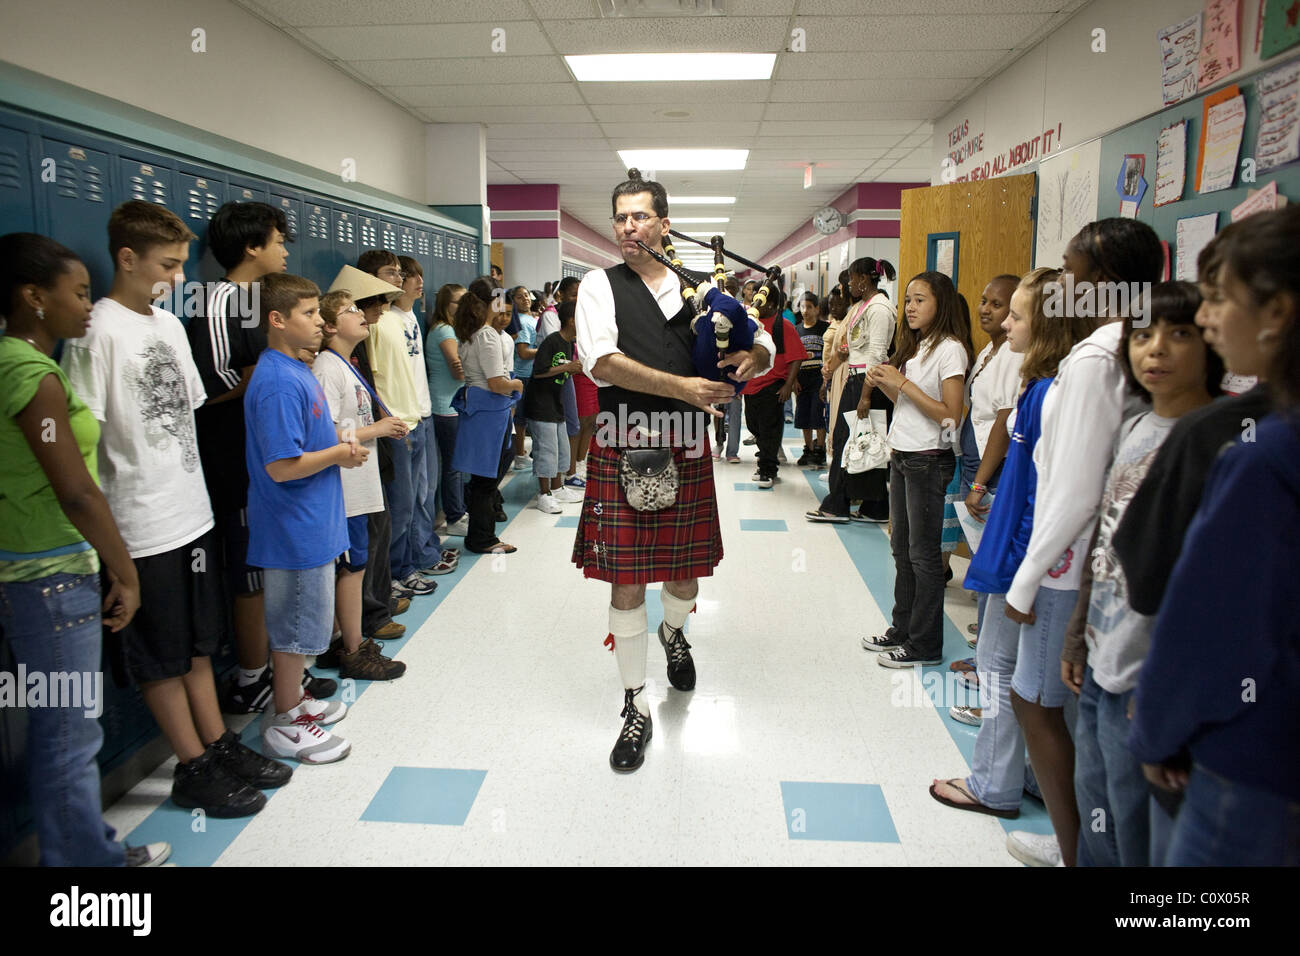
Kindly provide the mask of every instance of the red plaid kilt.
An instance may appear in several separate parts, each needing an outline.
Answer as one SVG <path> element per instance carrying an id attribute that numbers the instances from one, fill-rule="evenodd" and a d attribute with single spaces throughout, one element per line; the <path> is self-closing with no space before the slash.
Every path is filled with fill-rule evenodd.
<path id="1" fill-rule="evenodd" d="M 637 584 L 708 577 L 723 555 L 711 457 L 707 449 L 701 456 L 688 457 L 682 447 L 672 448 L 679 475 L 679 491 L 675 505 L 657 512 L 639 512 L 627 504 L 618 480 L 619 448 L 602 446 L 593 439 L 587 456 L 586 492 L 571 560 L 584 571 L 584 576 L 616 584 Z"/>

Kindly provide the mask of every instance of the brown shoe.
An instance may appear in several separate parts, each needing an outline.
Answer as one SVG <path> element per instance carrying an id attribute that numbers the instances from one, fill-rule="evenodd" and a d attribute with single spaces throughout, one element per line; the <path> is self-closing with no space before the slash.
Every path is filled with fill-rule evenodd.
<path id="1" fill-rule="evenodd" d="M 393 680 L 403 675 L 406 669 L 406 664 L 383 656 L 378 645 L 371 639 L 366 639 L 357 651 L 350 654 L 344 653 L 340 655 L 340 677 L 378 681 Z"/>
<path id="2" fill-rule="evenodd" d="M 394 621 L 391 621 L 374 632 L 370 637 L 383 640 L 388 640 L 400 638 L 405 632 L 406 628 L 402 625 Z"/>
<path id="3" fill-rule="evenodd" d="M 392 611 L 393 616 L 397 616 L 403 614 L 410 608 L 411 602 L 409 598 L 399 598 L 396 602 L 395 607 Z"/>

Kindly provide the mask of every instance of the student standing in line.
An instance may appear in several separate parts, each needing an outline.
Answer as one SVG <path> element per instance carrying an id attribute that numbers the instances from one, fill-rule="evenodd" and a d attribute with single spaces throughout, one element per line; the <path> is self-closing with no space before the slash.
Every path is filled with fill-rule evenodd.
<path id="1" fill-rule="evenodd" d="M 510 326 L 505 330 L 513 339 L 513 374 L 516 379 L 526 383 L 531 374 L 533 357 L 536 353 L 536 345 L 540 341 L 537 323 L 530 311 L 531 294 L 525 286 L 517 286 L 511 294 L 513 312 Z M 523 416 L 517 416 L 514 425 L 513 439 L 514 457 L 513 468 L 517 471 L 530 469 L 532 464 L 525 450 L 526 422 Z"/>
<path id="2" fill-rule="evenodd" d="M 360 468 L 370 455 L 352 435 L 345 440 L 334 427 L 325 393 L 310 369 L 295 357 L 301 348 L 318 349 L 323 338 L 318 289 L 311 281 L 286 273 L 265 277 L 261 290 L 262 325 L 269 339 L 244 396 L 247 427 L 246 454 L 249 472 L 250 560 L 264 569 L 268 634 L 273 658 L 273 700 L 262 715 L 262 745 L 271 753 L 309 763 L 329 763 L 348 756 L 350 743 L 322 728 L 346 717 L 347 707 L 339 702 L 317 700 L 286 676 L 300 673 L 306 656 L 326 653 L 334 621 L 335 561 L 349 546 L 339 467 Z"/>
<path id="3" fill-rule="evenodd" d="M 895 599 L 891 625 L 884 635 L 863 639 L 864 648 L 882 652 L 876 661 L 882 666 L 897 668 L 943 662 L 943 575 L 940 546 L 944 490 L 956 465 L 950 435 L 962 413 L 963 384 L 971 358 L 964 343 L 956 291 L 947 275 L 923 271 L 909 282 L 904 300 L 905 324 L 900 330 L 898 349 L 890 362 L 868 369 L 863 388 L 880 388 L 896 407 L 889 433 L 891 546 L 895 565 Z"/>
<path id="4" fill-rule="evenodd" d="M 310 368 L 325 394 L 334 423 L 342 438 L 354 438 L 370 455 L 359 468 L 340 470 L 348 535 L 348 551 L 339 561 L 335 576 L 335 614 L 341 633 L 337 643 L 332 641 L 326 656 L 317 659 L 318 666 L 338 666 L 342 678 L 391 681 L 405 672 L 406 665 L 383 656 L 376 642 L 362 635 L 362 589 L 368 549 L 368 515 L 383 508 L 383 493 L 378 471 L 376 438 L 404 435 L 405 424 L 376 406 L 377 397 L 350 362 L 351 351 L 369 334 L 362 311 L 355 306 L 350 294 L 341 291 L 326 294 L 319 302 L 324 325 L 321 347 Z M 376 421 L 376 412 L 385 415 Z"/>
<path id="5" fill-rule="evenodd" d="M 797 330 L 808 357 L 801 363 L 795 386 L 795 426 L 802 430 L 804 438 L 803 455 L 796 461 L 799 466 L 823 467 L 826 462 L 825 408 L 819 394 L 822 382 L 821 372 L 824 337 L 830 325 L 822 316 L 817 296 L 811 292 L 805 294 L 800 302 L 801 322 Z"/>
<path id="6" fill-rule="evenodd" d="M 758 315 L 758 320 L 771 337 L 777 350 L 773 365 L 769 371 L 746 382 L 741 391 L 745 399 L 746 426 L 757 437 L 757 467 L 751 479 L 761 488 L 769 488 L 778 480 L 779 454 L 784 427 L 783 410 L 786 400 L 792 392 L 802 360 L 807 356 L 793 322 L 783 316 L 784 293 L 773 283 L 768 296 Z"/>
<path id="7" fill-rule="evenodd" d="M 469 520 L 465 543 L 468 550 L 477 553 L 514 553 L 517 548 L 497 539 L 494 492 L 513 460 L 513 448 L 509 440 L 511 412 L 523 390 L 523 381 L 510 378 L 513 366 L 513 341 L 502 331 L 510 315 L 509 311 L 492 312 L 494 302 L 490 280 L 475 279 L 460 302 L 454 322 L 465 376 L 465 388 L 457 395 L 457 407 L 461 415 L 454 466 L 471 475 L 467 497 Z"/>
<path id="8" fill-rule="evenodd" d="M 462 475 L 451 466 L 460 417 L 451 406 L 452 398 L 465 378 L 452 321 L 460 299 L 465 293 L 464 287 L 457 284 L 445 284 L 438 290 L 426 340 L 425 359 L 433 412 L 435 436 L 438 443 L 441 468 L 439 493 L 446 524 L 446 535 L 464 537 L 468 527 Z"/>
<path id="9" fill-rule="evenodd" d="M 1036 596 L 1043 612 L 1033 626 L 1016 623 L 1005 614 L 1005 594 L 1021 562 L 1035 522 L 1035 497 L 1042 485 L 1036 469 L 1043 400 L 1064 357 L 1094 330 L 1094 319 L 1083 316 L 1047 317 L 1044 304 L 1049 288 L 1059 283 L 1060 271 L 1042 268 L 1027 274 L 1011 296 L 1004 327 L 1006 349 L 1023 357 L 1020 367 L 1022 386 L 1010 423 L 1013 429 L 998 491 L 964 585 L 989 596 L 976 650 L 982 713 L 969 777 L 932 781 L 930 795 L 949 807 L 1011 819 L 1017 819 L 1025 782 L 1025 742 L 1011 702 L 1012 681 L 1020 648 L 1042 639 L 1042 632 L 1053 618 L 1070 614 L 1077 592 L 1043 587 Z"/>
<path id="10" fill-rule="evenodd" d="M 1204 495 L 1170 579 L 1138 684 L 1129 744 L 1150 783 L 1183 794 L 1164 864 L 1169 866 L 1300 865 L 1300 763 L 1295 758 L 1294 728 L 1300 724 L 1300 633 L 1296 621 L 1295 572 L 1300 560 L 1294 528 L 1300 527 L 1300 259 L 1300 208 L 1290 206 L 1230 225 L 1220 236 L 1215 300 L 1200 318 L 1213 345 L 1233 373 L 1260 375 L 1274 392 L 1275 411 L 1263 421 L 1241 423 L 1238 441 L 1219 456 L 1206 479 Z"/>
<path id="11" fill-rule="evenodd" d="M 562 503 L 581 502 L 584 497 L 582 492 L 564 485 L 563 474 L 568 465 L 568 442 L 565 430 L 561 390 L 567 378 L 581 371 L 580 363 L 573 359 L 573 343 L 576 337 L 574 318 L 576 303 L 567 301 L 560 305 L 557 314 L 561 322 L 560 329 L 539 343 L 523 398 L 523 411 L 533 443 L 533 470 L 539 486 L 537 509 L 550 514 L 562 513 Z"/>
<path id="12" fill-rule="evenodd" d="M 1062 652 L 1062 680 L 1079 695 L 1078 719 L 1073 736 L 1075 744 L 1075 788 L 1078 805 L 1094 818 L 1100 809 L 1105 827 L 1081 826 L 1077 860 L 1079 866 L 1146 866 L 1150 862 L 1148 787 L 1139 763 L 1128 749 L 1128 710 L 1149 645 L 1154 618 L 1134 612 L 1129 605 L 1126 581 L 1113 548 L 1113 533 L 1159 449 L 1180 417 L 1211 402 L 1224 376 L 1223 362 L 1208 348 L 1193 321 L 1201 301 L 1195 286 L 1184 281 L 1156 284 L 1146 308 L 1150 323 L 1125 318 L 1119 358 L 1131 391 L 1151 402 L 1151 409 L 1125 421 L 1108 476 L 1075 615 Z M 1082 678 L 1077 681 L 1068 661 L 1077 662 Z"/>
<path id="13" fill-rule="evenodd" d="M 1125 412 L 1127 388 L 1118 357 L 1123 315 L 1098 316 L 1102 324 L 1063 360 L 1043 402 L 1038 486 L 1033 532 L 1006 598 L 1006 615 L 1020 624 L 1035 624 L 1034 601 L 1040 587 L 1077 590 L 1114 445 Z M 1012 688 L 1012 703 L 1024 733 L 1031 760 L 1057 839 L 1014 831 L 1008 835 L 1008 849 L 1018 858 L 1053 864 L 1058 851 L 1066 865 L 1074 865 L 1079 822 L 1075 800 L 1073 746 L 1066 723 L 1059 661 L 1070 612 L 1048 623 L 1043 639 L 1020 646 Z M 1164 254 L 1154 230 L 1135 219 L 1111 218 L 1088 224 L 1069 242 L 1064 257 L 1065 272 L 1073 275 L 1076 295 L 1085 295 L 1087 283 L 1122 283 L 1126 285 L 1158 282 L 1163 268 Z M 1062 304 L 1071 312 L 1094 312 L 1083 297 Z M 1110 301 L 1111 295 L 1097 295 L 1096 302 Z"/>
<path id="14" fill-rule="evenodd" d="M 6 334 L 0 338 L 0 627 L 19 667 L 31 673 L 65 672 L 89 680 L 101 670 L 101 601 L 98 575 L 102 559 L 111 587 L 102 602 L 102 624 L 115 633 L 131 621 L 140 605 L 139 577 L 97 482 L 98 423 L 50 355 L 60 339 L 83 338 L 89 326 L 91 309 L 89 273 L 74 253 L 48 237 L 25 232 L 0 236 L 0 315 L 5 316 Z M 115 831 L 103 821 L 98 753 L 104 740 L 100 723 L 92 715 L 94 687 L 82 686 L 80 706 L 62 698 L 28 712 L 26 739 L 26 781 L 39 842 L 41 866 L 154 866 L 166 861 L 171 849 L 165 842 L 135 848 L 115 842 Z"/>
<path id="15" fill-rule="evenodd" d="M 206 398 L 181 321 L 151 303 L 182 277 L 193 235 L 176 215 L 158 204 L 135 200 L 115 208 L 108 225 L 109 247 L 115 263 L 114 283 L 107 297 L 96 302 L 88 335 L 67 342 L 61 363 L 71 385 L 101 425 L 99 467 L 105 493 L 139 574 L 142 608 L 111 644 L 179 759 L 173 775 L 172 799 L 179 807 L 204 809 L 211 816 L 243 817 L 260 811 L 267 799 L 258 789 L 287 784 L 291 770 L 248 749 L 223 724 L 210 660 L 227 628 L 220 548 L 199 456 L 193 412 Z M 301 689 L 303 663 L 283 677 Z"/>

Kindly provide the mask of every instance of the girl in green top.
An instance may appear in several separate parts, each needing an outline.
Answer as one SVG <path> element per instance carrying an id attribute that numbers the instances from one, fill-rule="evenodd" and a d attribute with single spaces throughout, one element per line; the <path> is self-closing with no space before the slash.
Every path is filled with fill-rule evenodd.
<path id="1" fill-rule="evenodd" d="M 103 736 L 97 718 L 102 711 L 101 623 L 116 632 L 129 622 L 141 603 L 137 572 L 97 483 L 98 424 L 51 357 L 58 339 L 85 336 L 91 309 L 88 271 L 73 252 L 43 235 L 16 233 L 0 237 L 0 310 L 7 323 L 0 350 L 0 626 L 16 657 L 18 678 L 10 689 L 28 709 L 27 774 L 43 865 L 91 866 L 158 865 L 171 851 L 165 843 L 131 849 L 115 842 L 100 813 L 100 786 L 96 758 Z M 101 604 L 98 572 L 102 558 L 111 588 Z"/>

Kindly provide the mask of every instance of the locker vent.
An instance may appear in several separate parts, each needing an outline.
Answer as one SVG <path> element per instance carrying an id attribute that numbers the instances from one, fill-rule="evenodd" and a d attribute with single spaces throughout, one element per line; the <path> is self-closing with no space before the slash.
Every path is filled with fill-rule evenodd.
<path id="1" fill-rule="evenodd" d="M 21 187 L 22 180 L 20 172 L 25 164 L 20 158 L 15 150 L 5 147 L 0 147 L 0 187 L 17 189 Z"/>

